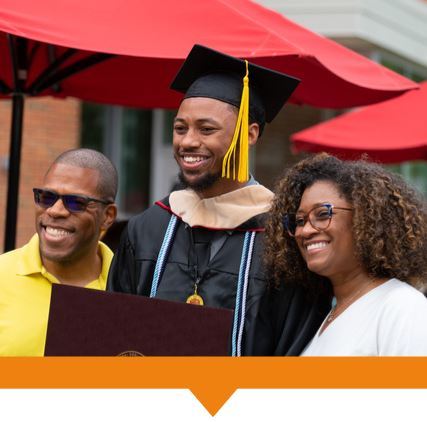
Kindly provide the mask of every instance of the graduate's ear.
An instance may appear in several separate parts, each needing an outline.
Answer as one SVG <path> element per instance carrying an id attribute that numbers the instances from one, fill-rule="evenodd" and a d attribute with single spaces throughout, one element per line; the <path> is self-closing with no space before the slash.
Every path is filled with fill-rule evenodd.
<path id="1" fill-rule="evenodd" d="M 249 145 L 255 145 L 258 139 L 260 131 L 260 128 L 258 123 L 253 123 L 249 125 L 248 130 L 249 131 L 248 138 Z"/>

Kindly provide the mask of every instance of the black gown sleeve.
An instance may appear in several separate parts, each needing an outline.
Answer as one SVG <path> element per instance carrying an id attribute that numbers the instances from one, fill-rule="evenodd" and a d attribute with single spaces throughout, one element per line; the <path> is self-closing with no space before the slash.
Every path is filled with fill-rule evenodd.
<path id="1" fill-rule="evenodd" d="M 315 334 L 330 308 L 330 298 L 326 295 L 320 296 L 315 299 L 309 296 L 303 288 L 289 284 L 283 284 L 279 289 L 271 288 L 267 290 L 262 299 L 256 325 L 256 334 L 257 340 L 254 354 L 259 355 L 282 356 L 298 356 Z"/>
<path id="2" fill-rule="evenodd" d="M 135 294 L 137 281 L 136 278 L 136 264 L 134 247 L 130 240 L 129 235 L 130 226 L 128 225 L 123 231 L 119 245 L 113 259 L 109 272 L 107 284 L 107 290 L 111 291 L 129 293 Z"/>
<path id="3" fill-rule="evenodd" d="M 115 254 L 110 268 L 106 290 L 148 296 L 150 295 L 152 278 L 158 255 L 171 214 L 160 206 L 154 205 L 143 212 L 131 218 L 122 233 L 119 245 Z M 165 198 L 163 201 L 167 203 Z"/>

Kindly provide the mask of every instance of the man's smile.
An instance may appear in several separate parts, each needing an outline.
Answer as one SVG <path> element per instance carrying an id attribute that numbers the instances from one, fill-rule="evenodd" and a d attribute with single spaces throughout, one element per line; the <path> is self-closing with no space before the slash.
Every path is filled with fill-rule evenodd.
<path id="1" fill-rule="evenodd" d="M 185 170 L 194 170 L 204 166 L 207 164 L 210 158 L 208 155 L 204 154 L 185 153 L 181 153 L 180 155 L 179 153 L 180 161 L 180 166 Z"/>

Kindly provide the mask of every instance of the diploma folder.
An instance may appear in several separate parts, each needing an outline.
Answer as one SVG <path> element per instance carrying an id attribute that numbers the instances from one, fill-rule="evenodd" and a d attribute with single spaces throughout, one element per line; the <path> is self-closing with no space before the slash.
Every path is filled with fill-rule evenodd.
<path id="1" fill-rule="evenodd" d="M 109 292 L 63 285 L 53 283 L 44 356 L 222 356 L 229 355 L 233 310 L 214 308 L 121 293 Z"/>

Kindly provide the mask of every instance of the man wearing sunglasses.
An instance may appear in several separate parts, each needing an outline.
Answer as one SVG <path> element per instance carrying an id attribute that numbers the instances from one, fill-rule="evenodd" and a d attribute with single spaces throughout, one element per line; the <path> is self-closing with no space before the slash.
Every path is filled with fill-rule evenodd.
<path id="1" fill-rule="evenodd" d="M 43 356 L 52 283 L 60 283 L 74 286 L 105 290 L 108 271 L 113 255 L 110 249 L 99 240 L 115 220 L 117 209 L 114 203 L 117 190 L 117 172 L 110 160 L 99 152 L 88 149 L 75 149 L 63 153 L 52 164 L 45 175 L 43 182 L 34 189 L 36 233 L 25 246 L 0 256 L 0 355 Z"/>

